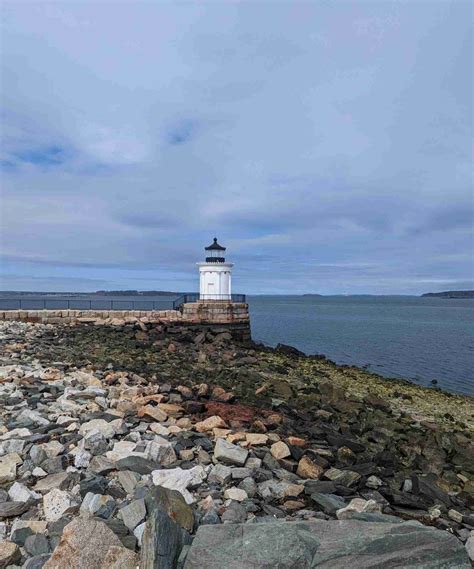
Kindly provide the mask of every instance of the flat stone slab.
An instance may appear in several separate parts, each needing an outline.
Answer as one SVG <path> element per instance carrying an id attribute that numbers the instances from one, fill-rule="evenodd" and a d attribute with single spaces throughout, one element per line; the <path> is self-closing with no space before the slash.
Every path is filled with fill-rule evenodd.
<path id="1" fill-rule="evenodd" d="M 470 563 L 464 547 L 452 534 L 424 526 L 416 522 L 386 523 L 376 523 L 352 520 L 339 521 L 280 522 L 244 524 L 232 524 L 200 526 L 185 562 L 184 569 L 263 569 L 271 567 L 282 569 L 308 569 L 316 567 L 327 569 L 339 569 L 349 567 L 353 569 L 379 569 L 383 567 L 410 569 L 470 569 Z"/>

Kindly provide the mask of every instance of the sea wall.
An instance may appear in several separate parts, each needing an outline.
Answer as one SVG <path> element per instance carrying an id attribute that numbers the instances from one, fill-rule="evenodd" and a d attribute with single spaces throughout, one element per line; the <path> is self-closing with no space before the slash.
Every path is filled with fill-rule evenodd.
<path id="1" fill-rule="evenodd" d="M 164 325 L 183 326 L 201 329 L 213 328 L 229 331 L 236 339 L 247 340 L 251 339 L 248 305 L 244 303 L 221 302 L 214 301 L 210 302 L 202 302 L 186 303 L 178 310 L 145 311 L 129 310 L 73 310 L 69 309 L 45 310 L 8 310 L 0 311 L 0 320 L 16 320 L 46 324 L 60 324 L 73 326 L 83 324 L 99 326 L 112 326 L 137 325 L 142 328 Z"/>

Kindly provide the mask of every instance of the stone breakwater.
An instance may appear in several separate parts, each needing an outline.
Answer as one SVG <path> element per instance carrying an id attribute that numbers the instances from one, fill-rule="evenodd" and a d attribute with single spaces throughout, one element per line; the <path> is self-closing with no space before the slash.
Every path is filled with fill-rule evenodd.
<path id="1" fill-rule="evenodd" d="M 53 568 L 136 568 L 232 569 L 280 567 L 359 567 L 468 568 L 474 552 L 472 400 L 383 379 L 352 368 L 341 368 L 322 358 L 307 358 L 285 345 L 275 350 L 235 343 L 229 330 L 130 322 L 110 327 L 90 325 L 63 326 L 12 321 L 0 323 L 0 567 Z"/>
<path id="2" fill-rule="evenodd" d="M 114 310 L 74 310 L 70 309 L 54 310 L 8 310 L 0 311 L 0 321 L 18 321 L 36 323 L 74 326 L 78 325 L 89 324 L 97 326 L 122 327 L 126 325 L 135 325 L 145 331 L 151 327 L 165 325 L 195 327 L 205 331 L 211 327 L 216 328 L 224 326 L 227 332 L 231 334 L 234 339 L 240 341 L 249 341 L 251 337 L 249 312 L 247 303 L 241 303 L 212 301 L 213 302 L 200 302 L 186 303 L 178 310 L 145 311 L 127 310 L 122 311 Z"/>
<path id="3" fill-rule="evenodd" d="M 216 324 L 249 323 L 248 305 L 244 303 L 222 302 L 215 301 L 211 302 L 196 302 L 183 304 L 180 310 L 159 310 L 149 311 L 127 310 L 122 311 L 116 310 L 75 310 L 71 309 L 51 310 L 6 310 L 0 311 L 0 320 L 17 320 L 29 322 L 37 322 L 47 324 L 78 324 L 91 323 L 97 325 L 119 326 L 132 323 L 162 323 L 181 322 L 187 324 Z"/>

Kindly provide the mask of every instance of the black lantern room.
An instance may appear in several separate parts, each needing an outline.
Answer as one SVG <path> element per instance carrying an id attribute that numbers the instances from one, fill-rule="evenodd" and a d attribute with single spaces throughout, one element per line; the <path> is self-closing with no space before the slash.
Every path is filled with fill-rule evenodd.
<path id="1" fill-rule="evenodd" d="M 206 262 L 217 263 L 224 263 L 225 261 L 224 253 L 226 250 L 226 248 L 222 246 L 217 242 L 217 238 L 213 238 L 213 243 L 209 246 L 205 247 L 205 251 L 208 252 L 208 256 L 206 258 Z"/>

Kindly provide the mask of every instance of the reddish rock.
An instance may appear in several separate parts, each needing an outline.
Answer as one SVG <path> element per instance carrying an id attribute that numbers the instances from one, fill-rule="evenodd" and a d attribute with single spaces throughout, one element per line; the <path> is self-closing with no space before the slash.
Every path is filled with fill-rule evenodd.
<path id="1" fill-rule="evenodd" d="M 293 436 L 289 436 L 287 440 L 289 444 L 293 446 L 304 447 L 306 444 L 306 440 L 299 437 Z"/>
<path id="2" fill-rule="evenodd" d="M 235 397 L 235 395 L 234 394 L 230 392 L 226 392 L 223 388 L 219 387 L 215 387 L 212 392 L 212 398 L 216 400 L 221 402 L 228 403 L 232 401 Z"/>
<path id="3" fill-rule="evenodd" d="M 249 423 L 253 421 L 256 413 L 256 409 L 251 407 L 237 404 L 231 405 L 233 404 L 214 402 L 210 402 L 205 405 L 207 415 L 217 415 L 224 419 L 228 423 L 232 422 L 241 423 Z"/>

